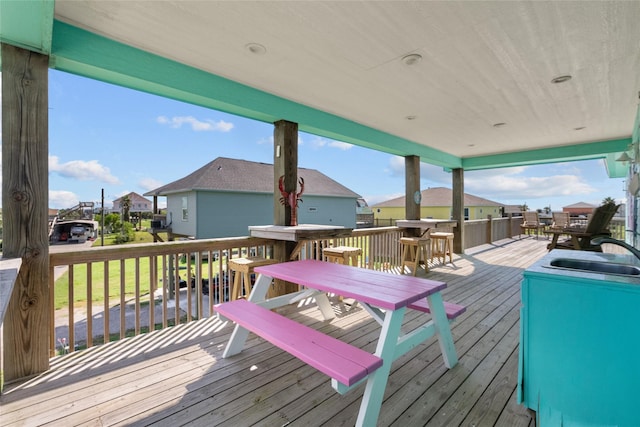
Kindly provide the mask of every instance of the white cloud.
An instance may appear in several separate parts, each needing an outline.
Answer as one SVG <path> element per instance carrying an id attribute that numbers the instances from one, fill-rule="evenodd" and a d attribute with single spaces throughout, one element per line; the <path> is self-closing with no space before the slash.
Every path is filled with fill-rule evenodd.
<path id="1" fill-rule="evenodd" d="M 597 192 L 595 188 L 583 180 L 579 175 L 526 176 L 521 175 L 526 168 L 512 168 L 501 170 L 484 171 L 480 175 L 473 172 L 465 173 L 465 192 L 482 196 L 498 201 L 502 199 L 520 199 L 525 198 L 532 199 L 587 195 Z"/>
<path id="2" fill-rule="evenodd" d="M 156 120 L 159 124 L 168 125 L 173 128 L 181 128 L 183 124 L 190 125 L 192 130 L 197 132 L 202 131 L 213 131 L 228 132 L 235 127 L 232 123 L 226 122 L 222 120 L 216 121 L 209 119 L 203 121 L 199 120 L 192 116 L 175 116 L 171 118 L 164 116 L 159 116 Z"/>
<path id="3" fill-rule="evenodd" d="M 318 149 L 324 147 L 329 142 L 325 139 L 320 137 L 314 137 L 310 142 L 310 146 L 315 149 Z"/>
<path id="4" fill-rule="evenodd" d="M 348 143 L 332 140 L 317 136 L 315 136 L 310 142 L 310 146 L 315 149 L 318 149 L 326 146 L 328 147 L 337 148 L 344 151 L 350 149 L 354 146 Z M 299 143 L 302 144 L 302 141 Z"/>
<path id="5" fill-rule="evenodd" d="M 83 181 L 96 180 L 111 184 L 119 184 L 120 182 L 116 177 L 111 174 L 110 169 L 102 165 L 96 160 L 85 161 L 81 160 L 75 160 L 60 164 L 58 156 L 49 156 L 49 171 L 57 173 L 61 176 L 68 178 L 75 178 Z"/>
<path id="6" fill-rule="evenodd" d="M 274 140 L 273 136 L 271 136 L 267 138 L 263 138 L 259 139 L 257 143 L 260 145 L 265 144 L 273 145 L 274 141 Z"/>
<path id="7" fill-rule="evenodd" d="M 382 195 L 372 195 L 364 196 L 364 198 L 369 206 L 372 206 L 378 203 L 379 203 L 401 197 L 405 196 L 405 193 L 401 193 L 397 192 L 399 193 L 394 193 Z"/>
<path id="8" fill-rule="evenodd" d="M 138 185 L 146 191 L 154 190 L 154 189 L 158 188 L 164 184 L 155 179 L 151 178 L 143 178 L 138 181 Z"/>
<path id="9" fill-rule="evenodd" d="M 506 200 L 563 198 L 590 195 L 598 191 L 580 175 L 580 169 L 575 167 L 567 173 L 566 169 L 562 173 L 554 175 L 542 175 L 546 172 L 550 172 L 548 168 L 520 166 L 507 168 L 476 171 L 466 171 L 464 175 L 464 192 L 499 202 Z M 441 167 L 428 164 L 421 162 L 420 171 L 422 190 L 433 185 L 452 188 L 452 176 Z M 404 157 L 395 156 L 390 158 L 388 172 L 392 177 L 404 177 L 405 171 Z M 542 176 L 526 176 L 533 173 Z M 576 174 L 570 174 L 573 170 Z"/>
<path id="10" fill-rule="evenodd" d="M 329 143 L 329 145 L 330 147 L 337 148 L 344 151 L 351 149 L 353 146 L 353 145 L 348 143 L 337 141 L 333 141 Z"/>
<path id="11" fill-rule="evenodd" d="M 49 190 L 49 207 L 56 209 L 67 209 L 78 204 L 79 198 L 76 194 L 70 191 L 58 190 Z"/>

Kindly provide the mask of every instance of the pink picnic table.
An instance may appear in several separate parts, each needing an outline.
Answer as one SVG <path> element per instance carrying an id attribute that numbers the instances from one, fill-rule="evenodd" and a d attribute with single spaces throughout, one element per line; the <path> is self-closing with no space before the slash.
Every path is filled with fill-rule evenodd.
<path id="1" fill-rule="evenodd" d="M 336 317 L 327 297 L 327 292 L 355 299 L 382 326 L 374 355 L 382 359 L 382 365 L 357 383 L 348 387 L 332 378 L 332 386 L 340 393 L 344 393 L 361 382 L 367 381 L 356 425 L 361 426 L 371 426 L 376 424 L 389 375 L 392 362 L 429 338 L 437 336 L 445 364 L 449 369 L 457 363 L 457 356 L 445 307 L 440 291 L 446 287 L 446 283 L 404 275 L 395 275 L 372 270 L 314 260 L 303 260 L 258 267 L 254 270 L 260 274 L 248 299 L 250 303 L 271 309 L 312 297 L 326 320 Z M 410 332 L 402 334 L 401 328 L 406 310 L 409 306 L 423 305 L 427 303 L 431 313 L 431 319 L 425 318 L 425 324 Z M 272 279 L 280 279 L 304 286 L 302 291 L 265 300 Z M 226 357 L 239 353 L 244 346 L 249 330 L 237 324 L 222 357 Z"/>

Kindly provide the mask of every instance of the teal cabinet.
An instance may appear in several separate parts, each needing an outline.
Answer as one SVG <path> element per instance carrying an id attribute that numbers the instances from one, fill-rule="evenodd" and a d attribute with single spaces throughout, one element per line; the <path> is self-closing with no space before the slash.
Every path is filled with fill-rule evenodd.
<path id="1" fill-rule="evenodd" d="M 518 401 L 536 412 L 540 426 L 640 426 L 640 416 L 637 409 L 640 402 L 640 279 L 621 276 L 548 268 L 550 261 L 561 256 L 587 257 L 612 262 L 637 263 L 626 256 L 568 251 L 553 251 L 523 274 L 522 293 L 519 378 L 518 383 Z"/>

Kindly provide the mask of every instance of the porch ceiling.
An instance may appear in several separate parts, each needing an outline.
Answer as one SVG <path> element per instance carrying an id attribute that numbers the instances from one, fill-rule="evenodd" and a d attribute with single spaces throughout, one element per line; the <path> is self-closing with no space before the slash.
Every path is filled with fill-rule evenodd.
<path id="1" fill-rule="evenodd" d="M 56 1 L 51 25 L 52 1 L 42 0 L 27 7 L 3 5 L 1 40 L 51 54 L 51 67 L 268 122 L 284 119 L 299 123 L 301 130 L 399 155 L 417 155 L 427 162 L 451 168 L 479 169 L 504 166 L 606 157 L 607 153 L 622 152 L 631 141 L 640 87 L 640 2 L 462 2 L 384 1 L 380 2 L 166 1 Z M 27 31 L 25 25 L 3 26 L 16 20 L 38 24 L 38 31 Z M 402 59 L 408 54 L 421 54 L 422 60 L 407 66 Z M 573 79 L 561 84 L 551 84 L 552 78 L 570 74 Z M 610 175 L 616 175 L 615 154 L 609 154 Z"/>

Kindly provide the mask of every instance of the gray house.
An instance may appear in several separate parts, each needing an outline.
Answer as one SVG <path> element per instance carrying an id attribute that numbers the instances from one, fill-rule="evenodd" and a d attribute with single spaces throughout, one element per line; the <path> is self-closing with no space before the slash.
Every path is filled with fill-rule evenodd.
<path id="1" fill-rule="evenodd" d="M 246 236 L 250 225 L 268 225 L 273 223 L 273 195 L 274 169 L 272 164 L 260 163 L 220 157 L 185 177 L 144 194 L 146 196 L 167 196 L 167 227 L 171 227 L 173 234 L 198 238 Z M 297 176 L 304 179 L 305 186 L 298 212 L 298 223 L 305 224 L 337 225 L 356 228 L 356 200 L 361 196 L 316 170 L 299 168 Z"/>

